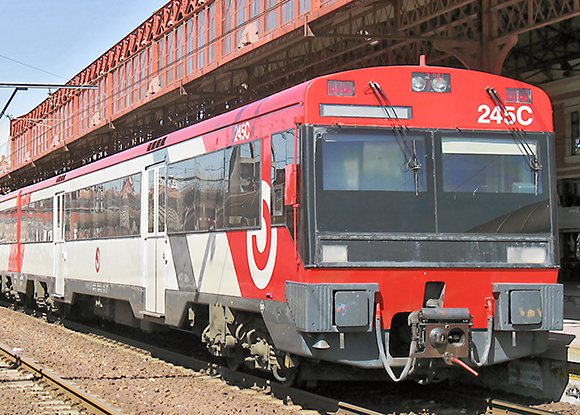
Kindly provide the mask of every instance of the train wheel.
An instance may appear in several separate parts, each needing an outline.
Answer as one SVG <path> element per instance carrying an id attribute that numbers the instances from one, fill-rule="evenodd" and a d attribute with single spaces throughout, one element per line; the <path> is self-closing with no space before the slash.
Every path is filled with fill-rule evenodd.
<path id="1" fill-rule="evenodd" d="M 299 372 L 298 367 L 289 368 L 282 368 L 276 365 L 272 370 L 274 377 L 285 386 L 292 386 L 296 384 L 299 376 Z"/>
<path id="2" fill-rule="evenodd" d="M 236 347 L 233 349 L 231 349 L 226 357 L 226 361 L 229 368 L 234 371 L 239 369 L 245 361 L 245 357 L 242 349 Z"/>

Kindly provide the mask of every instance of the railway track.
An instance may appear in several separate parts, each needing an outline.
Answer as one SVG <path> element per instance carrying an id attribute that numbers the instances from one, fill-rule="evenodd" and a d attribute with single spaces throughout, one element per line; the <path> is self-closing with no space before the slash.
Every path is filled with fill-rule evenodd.
<path id="1" fill-rule="evenodd" d="M 61 323 L 66 327 L 73 330 L 106 338 L 110 340 L 142 350 L 148 351 L 153 356 L 166 361 L 223 378 L 229 382 L 244 388 L 256 387 L 283 401 L 302 406 L 303 408 L 317 411 L 324 414 L 365 415 L 382 415 L 382 413 L 361 406 L 326 397 L 306 391 L 290 387 L 253 375 L 232 370 L 220 365 L 191 357 L 149 344 L 101 330 L 75 322 L 65 320 Z"/>
<path id="2" fill-rule="evenodd" d="M 52 413 L 53 410 L 60 414 L 77 414 L 82 413 L 73 407 L 78 405 L 93 414 L 98 415 L 123 415 L 123 414 L 64 380 L 48 370 L 17 354 L 5 345 L 0 344 L 0 353 L 4 359 L 10 361 L 11 365 L 4 368 L 6 370 L 13 370 L 7 377 L 21 381 L 29 381 L 23 387 L 28 389 L 29 392 L 38 395 L 38 389 L 29 383 L 33 382 L 35 383 L 44 382 L 52 388 L 65 395 L 74 402 L 73 406 L 61 400 L 57 401 L 51 400 L 45 405 L 47 413 Z M 18 368 L 30 374 L 20 380 L 15 372 Z M 40 400 L 45 402 L 49 399 L 41 396 Z"/>
<path id="3" fill-rule="evenodd" d="M 157 358 L 223 378 L 229 382 L 245 388 L 257 387 L 270 394 L 284 401 L 299 405 L 308 410 L 313 410 L 323 414 L 358 415 L 384 415 L 384 413 L 355 404 L 323 396 L 303 390 L 294 388 L 257 376 L 232 370 L 220 365 L 171 351 L 163 348 L 75 322 L 66 320 L 62 322 L 64 326 L 76 331 L 90 334 L 139 349 L 147 351 Z M 486 406 L 486 415 L 549 415 L 555 412 L 540 410 L 523 405 L 495 399 L 487 399 Z"/>
<path id="4" fill-rule="evenodd" d="M 527 406 L 495 399 L 488 399 L 488 415 L 547 415 L 554 414 L 554 412 L 546 411 L 533 408 Z"/>
<path id="5" fill-rule="evenodd" d="M 85 333 L 85 348 L 79 351 L 79 356 L 85 364 L 84 358 L 94 350 L 118 350 L 114 353 L 120 353 L 119 349 L 132 350 L 137 359 L 151 365 L 161 371 L 150 372 L 144 376 L 136 375 L 135 380 L 144 379 L 148 383 L 155 382 L 159 372 L 161 379 L 164 375 L 159 362 L 163 361 L 194 370 L 187 378 L 195 379 L 208 378 L 204 383 L 213 384 L 224 383 L 215 379 L 225 379 L 229 385 L 238 386 L 247 398 L 262 408 L 261 402 L 271 409 L 273 403 L 291 408 L 292 413 L 309 413 L 313 410 L 321 414 L 341 414 L 380 415 L 384 413 L 411 413 L 459 415 L 480 415 L 485 413 L 493 415 L 518 414 L 542 415 L 550 413 L 502 401 L 480 399 L 476 406 L 467 402 L 475 398 L 467 396 L 451 400 L 435 398 L 433 394 L 425 395 L 425 391 L 407 391 L 381 383 L 380 392 L 358 383 L 350 385 L 349 390 L 354 393 L 346 394 L 342 389 L 324 384 L 314 393 L 308 391 L 287 387 L 276 382 L 249 374 L 233 371 L 218 364 L 209 362 L 201 357 L 198 359 L 167 349 L 164 342 L 155 345 L 149 344 L 150 336 L 144 341 L 133 338 L 127 338 L 126 333 L 114 334 L 110 330 L 63 320 L 63 326 L 73 331 Z M 52 373 L 33 364 L 27 365 L 25 359 L 3 346 L 0 353 L 9 356 L 10 362 L 17 362 L 21 367 L 28 366 L 33 368 L 29 377 L 43 379 L 49 384 Z M 105 407 L 105 411 L 93 409 L 87 412 L 98 413 L 120 413 Z M 81 386 L 85 391 L 104 387 L 91 382 L 91 386 Z M 108 393 L 107 402 L 117 402 L 123 398 L 117 394 L 117 400 Z M 72 395 L 76 402 L 81 394 L 73 386 Z M 176 369 L 175 376 L 176 382 L 182 375 L 182 369 Z M 112 377 L 118 379 L 132 376 L 127 372 L 122 372 L 120 376 Z M 102 371 L 94 380 L 112 375 Z M 45 337 L 52 337 L 51 331 L 40 329 Z M 66 375 L 67 380 L 76 379 L 75 374 L 71 372 Z M 123 384 L 105 386 L 114 391 Z M 80 380 L 88 379 L 86 372 L 78 375 Z M 107 363 L 114 364 L 106 354 L 102 354 Z M 408 406 L 397 404 L 401 402 L 412 402 L 416 404 Z M 181 398 L 173 403 L 179 407 L 182 402 Z M 134 411 L 125 407 L 125 411 L 128 415 Z M 268 395 L 279 399 L 267 400 Z M 451 395 L 457 395 L 451 390 L 446 390 Z M 147 401 L 151 402 L 153 398 L 149 395 Z M 19 343 L 26 347 L 21 339 Z M 71 335 L 64 335 L 68 340 Z"/>

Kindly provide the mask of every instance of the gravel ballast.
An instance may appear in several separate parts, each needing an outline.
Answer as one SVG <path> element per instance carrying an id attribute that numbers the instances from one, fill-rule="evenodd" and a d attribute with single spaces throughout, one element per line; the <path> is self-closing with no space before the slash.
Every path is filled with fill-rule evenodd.
<path id="1" fill-rule="evenodd" d="M 194 414 L 269 414 L 294 415 L 307 413 L 299 406 L 287 405 L 261 391 L 240 388 L 227 384 L 224 380 L 216 378 L 151 357 L 147 352 L 136 351 L 118 344 L 99 340 L 93 337 L 71 331 L 57 324 L 51 324 L 19 312 L 0 307 L 0 342 L 80 388 L 127 415 Z M 17 405 L 19 401 L 13 399 L 12 404 Z"/>

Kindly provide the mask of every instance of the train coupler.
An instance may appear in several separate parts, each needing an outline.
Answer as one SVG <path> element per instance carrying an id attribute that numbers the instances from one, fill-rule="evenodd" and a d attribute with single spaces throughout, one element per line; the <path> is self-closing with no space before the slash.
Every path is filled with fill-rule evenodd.
<path id="1" fill-rule="evenodd" d="M 472 317 L 467 309 L 429 308 L 424 308 L 419 311 L 412 312 L 409 316 L 409 324 L 412 329 L 412 336 L 416 346 L 410 356 L 413 358 L 442 358 L 448 365 L 452 365 L 454 359 L 456 359 L 469 356 L 470 349 L 469 349 L 472 321 Z"/>

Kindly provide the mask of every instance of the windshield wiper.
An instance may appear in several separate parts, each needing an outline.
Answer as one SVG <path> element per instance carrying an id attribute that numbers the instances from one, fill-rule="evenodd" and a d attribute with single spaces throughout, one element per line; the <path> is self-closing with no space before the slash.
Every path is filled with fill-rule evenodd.
<path id="1" fill-rule="evenodd" d="M 372 90 L 385 114 L 385 118 L 395 120 L 397 123 L 392 125 L 393 132 L 405 159 L 406 171 L 412 171 L 414 175 L 415 192 L 418 197 L 419 192 L 418 177 L 418 173 L 422 166 L 417 155 L 415 140 L 410 141 L 407 135 L 405 127 L 401 124 L 394 108 L 386 96 L 380 85 L 376 82 L 370 80 L 369 84 Z"/>
<path id="2" fill-rule="evenodd" d="M 534 181 L 535 195 L 538 195 L 539 177 L 539 172 L 541 171 L 542 167 L 539 162 L 537 155 L 525 138 L 525 132 L 522 130 L 512 126 L 515 122 L 497 92 L 493 87 L 487 87 L 486 90 L 487 94 L 497 107 L 502 111 L 504 119 L 510 121 L 506 121 L 510 127 L 510 132 L 514 141 L 516 142 L 526 161 L 530 170 L 534 173 Z"/>

